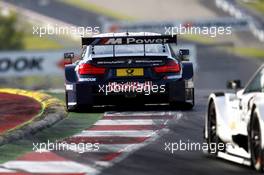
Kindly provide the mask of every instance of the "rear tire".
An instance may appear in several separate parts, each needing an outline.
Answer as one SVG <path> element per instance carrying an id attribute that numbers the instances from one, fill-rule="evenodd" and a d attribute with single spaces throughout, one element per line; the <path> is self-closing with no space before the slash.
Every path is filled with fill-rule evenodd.
<path id="1" fill-rule="evenodd" d="M 190 103 L 185 103 L 183 106 L 184 109 L 187 110 L 192 110 L 193 106 L 194 108 L 195 102 L 195 97 L 194 92 L 194 88 L 192 88 L 192 102 Z"/>
<path id="2" fill-rule="evenodd" d="M 186 103 L 185 105 L 184 103 L 183 109 L 188 110 L 192 110 L 194 106 L 194 104 L 192 103 Z"/>
<path id="3" fill-rule="evenodd" d="M 250 127 L 249 136 L 250 140 L 249 143 L 251 158 L 251 163 L 254 168 L 258 171 L 263 171 L 263 151 L 261 145 L 262 141 L 261 136 L 262 133 L 261 132 L 259 120 L 257 116 L 257 114 L 254 110 L 252 117 L 252 119 L 250 123 Z"/>
<path id="4" fill-rule="evenodd" d="M 209 154 L 215 157 L 217 156 L 219 149 L 218 151 L 219 137 L 217 135 L 217 125 L 216 114 L 215 105 L 213 101 L 211 101 L 209 105 L 208 111 L 207 130 L 208 136 L 207 141 L 208 147 L 209 145 L 208 152 Z M 214 146 L 216 147 L 211 147 Z"/>
<path id="5" fill-rule="evenodd" d="M 173 110 L 177 109 L 175 110 L 193 110 L 191 109 L 195 106 L 191 103 L 181 102 L 170 102 L 169 104 L 171 109 L 172 108 Z"/>
<path id="6" fill-rule="evenodd" d="M 78 107 L 74 106 L 68 106 L 67 109 L 68 112 L 78 112 Z"/>
<path id="7" fill-rule="evenodd" d="M 93 108 L 91 107 L 93 106 L 87 105 L 77 105 L 75 106 L 69 107 L 67 108 L 68 112 L 83 113 L 87 113 L 91 112 Z"/>
<path id="8" fill-rule="evenodd" d="M 78 106 L 69 106 L 68 103 L 68 93 L 66 90 L 65 94 L 65 98 L 66 108 L 68 112 L 79 112 L 79 110 Z"/>

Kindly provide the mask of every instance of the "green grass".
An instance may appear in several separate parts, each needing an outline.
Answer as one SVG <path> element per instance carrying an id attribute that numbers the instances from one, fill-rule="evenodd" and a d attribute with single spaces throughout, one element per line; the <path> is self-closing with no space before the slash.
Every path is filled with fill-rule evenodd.
<path id="1" fill-rule="evenodd" d="M 115 19 L 122 20 L 133 20 L 133 18 L 132 17 L 121 14 L 118 12 L 105 8 L 89 2 L 82 0 L 57 0 L 59 1 L 66 4 L 70 5 L 86 10 L 97 13 L 110 17 Z"/>
<path id="2" fill-rule="evenodd" d="M 31 144 L 30 142 L 25 140 L 21 140 L 11 144 L 7 144 L 0 147 L 0 163 L 2 163 L 6 162 L 10 160 L 13 160 L 19 156 L 24 154 L 25 153 L 30 151 L 30 147 L 32 146 L 32 142 Z"/>
<path id="3" fill-rule="evenodd" d="M 25 85 L 26 88 L 30 88 L 39 89 L 41 87 L 42 89 L 57 88 L 62 88 L 64 84 L 64 79 L 62 75 L 47 76 L 43 76 L 33 75 L 34 76 L 29 76 L 21 78 L 20 81 L 21 84 Z"/>
<path id="4" fill-rule="evenodd" d="M 228 51 L 237 55 L 253 58 L 264 59 L 264 50 L 256 48 L 252 48 L 248 47 L 249 48 L 239 47 L 236 47 L 228 49 Z"/>
<path id="5" fill-rule="evenodd" d="M 60 49 L 64 47 L 58 43 L 54 40 L 50 39 L 46 37 L 41 37 L 27 34 L 23 40 L 23 42 L 25 50 L 43 50 L 56 49 Z"/>
<path id="6" fill-rule="evenodd" d="M 194 35 L 188 34 L 190 35 L 181 35 L 179 36 L 186 40 L 197 42 L 203 44 L 209 44 L 216 43 L 215 38 L 212 38 L 208 36 L 196 35 L 192 34 Z"/>
<path id="7" fill-rule="evenodd" d="M 262 0 L 257 0 L 259 1 L 254 2 L 256 1 L 252 2 L 245 3 L 239 2 L 242 3 L 243 6 L 250 8 L 259 12 L 263 14 L 264 16 L 264 1 Z"/>
<path id="8" fill-rule="evenodd" d="M 0 163 L 3 163 L 10 160 L 13 160 L 27 152 L 31 152 L 33 148 L 33 143 L 41 143 L 46 142 L 49 140 L 50 142 L 54 142 L 73 135 L 87 128 L 88 128 L 94 123 L 102 117 L 102 113 L 69 113 L 69 116 L 63 120 L 54 125 L 50 128 L 44 129 L 46 130 L 41 131 L 30 138 L 26 139 L 23 139 L 12 143 L 4 145 L 0 147 Z M 60 99 L 64 99 L 64 94 L 50 94 Z"/>
<path id="9" fill-rule="evenodd" d="M 234 47 L 232 48 L 222 47 L 220 48 L 224 50 L 223 51 L 232 53 L 238 55 L 251 58 L 264 59 L 264 50 L 262 49 L 255 48 L 249 47 Z M 182 35 L 182 38 L 187 40 L 197 42 L 203 44 L 213 44 L 217 42 L 212 38 L 204 36 L 196 35 Z"/>

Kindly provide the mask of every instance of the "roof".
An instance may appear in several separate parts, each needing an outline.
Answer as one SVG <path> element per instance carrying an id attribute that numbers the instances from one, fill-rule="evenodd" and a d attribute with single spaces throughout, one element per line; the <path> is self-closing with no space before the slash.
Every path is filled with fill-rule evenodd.
<path id="1" fill-rule="evenodd" d="M 162 35 L 158 33 L 148 32 L 127 32 L 129 33 L 125 32 L 121 32 L 119 33 L 106 33 L 98 34 L 91 37 L 115 37 L 130 36 L 157 36 Z"/>

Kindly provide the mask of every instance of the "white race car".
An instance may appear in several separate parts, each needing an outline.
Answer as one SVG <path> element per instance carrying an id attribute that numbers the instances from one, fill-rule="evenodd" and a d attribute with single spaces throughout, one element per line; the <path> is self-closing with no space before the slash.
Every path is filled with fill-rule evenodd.
<path id="1" fill-rule="evenodd" d="M 205 118 L 205 124 L 204 137 L 209 146 L 208 153 L 213 156 L 222 158 L 242 164 L 248 165 L 253 167 L 260 172 L 264 169 L 264 66 L 263 64 L 243 89 L 240 88 L 240 80 L 234 80 L 227 83 L 228 88 L 234 89 L 236 92 L 232 93 L 224 93 L 220 92 L 211 94 L 209 97 L 207 114 Z M 236 91 L 237 89 L 241 89 L 241 90 Z"/>

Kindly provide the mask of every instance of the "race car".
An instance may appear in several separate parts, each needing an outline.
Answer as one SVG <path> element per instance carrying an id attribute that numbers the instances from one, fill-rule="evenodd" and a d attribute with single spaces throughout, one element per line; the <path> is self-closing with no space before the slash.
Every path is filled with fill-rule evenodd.
<path id="1" fill-rule="evenodd" d="M 189 50 L 180 48 L 179 53 L 175 53 L 171 46 L 173 44 L 177 44 L 177 36 L 163 35 L 152 33 L 141 32 L 135 33 L 125 33 L 110 33 L 100 34 L 95 36 L 82 38 L 82 53 L 80 59 L 73 61 L 74 53 L 70 52 L 64 54 L 65 64 L 65 84 L 66 104 L 68 111 L 78 111 L 82 109 L 87 109 L 93 106 L 116 105 L 130 104 L 133 105 L 168 103 L 173 106 L 180 106 L 187 109 L 191 109 L 194 105 L 193 65 L 188 59 Z"/>
<path id="2" fill-rule="evenodd" d="M 222 158 L 242 164 L 248 165 L 253 167 L 257 170 L 262 171 L 264 167 L 264 93 L 264 66 L 263 64 L 250 80 L 244 88 L 241 88 L 241 80 L 236 80 L 230 81 L 226 84 L 228 88 L 232 89 L 233 93 L 225 93 L 221 92 L 213 93 L 209 96 L 207 113 L 205 119 L 205 125 L 204 136 L 206 141 L 209 146 L 208 153 L 213 156 Z"/>

